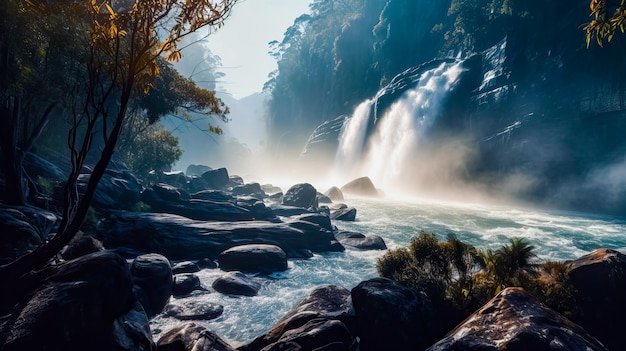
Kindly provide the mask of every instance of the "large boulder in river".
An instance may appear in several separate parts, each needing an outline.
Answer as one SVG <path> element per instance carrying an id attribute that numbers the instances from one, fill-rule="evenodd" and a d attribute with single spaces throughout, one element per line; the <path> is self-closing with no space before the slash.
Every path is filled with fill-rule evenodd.
<path id="1" fill-rule="evenodd" d="M 214 189 L 223 189 L 228 185 L 230 180 L 228 172 L 225 168 L 221 168 L 212 170 L 202 173 L 201 177 L 205 182 L 209 188 Z"/>
<path id="2" fill-rule="evenodd" d="M 277 245 L 290 256 L 291 252 L 308 249 L 314 252 L 343 251 L 344 247 L 337 243 L 332 232 L 313 223 L 295 220 L 284 223 L 274 223 L 259 221 L 237 222 L 218 222 L 196 221 L 178 215 L 126 212 L 111 213 L 99 222 L 97 228 L 98 236 L 107 248 L 126 248 L 148 253 L 152 252 L 161 254 L 172 260 L 190 260 L 208 258 L 215 258 L 222 252 L 234 246 L 249 244 L 264 244 Z"/>
<path id="3" fill-rule="evenodd" d="M 164 256 L 157 254 L 147 254 L 136 257 L 131 264 L 130 269 L 133 278 L 135 295 L 143 306 L 148 317 L 152 318 L 161 312 L 167 303 L 173 291 L 173 278 L 171 266 L 169 260 Z"/>
<path id="4" fill-rule="evenodd" d="M 123 336 L 126 332 L 140 335 L 149 328 L 147 317 L 140 317 L 144 312 L 136 303 L 133 291 L 133 282 L 126 260 L 110 251 L 101 251 L 69 261 L 47 271 L 47 276 L 38 288 L 15 308 L 13 315 L 8 318 L 2 326 L 1 333 L 4 337 L 5 345 L 0 345 L 0 349 L 8 351 L 81 350 L 89 349 L 98 351 L 123 349 L 119 343 L 137 339 L 131 335 Z M 126 325 L 127 329 L 115 327 L 124 325 L 124 320 L 143 324 L 139 326 Z M 153 347 L 152 340 L 143 338 L 144 350 Z"/>
<path id="5" fill-rule="evenodd" d="M 577 306 L 581 310 L 572 319 L 600 340 L 609 350 L 615 350 L 623 348 L 624 340 L 624 332 L 626 328 L 626 319 L 616 317 L 626 315 L 626 301 L 625 297 L 626 287 L 626 255 L 614 250 L 600 249 L 569 263 L 570 267 L 569 276 L 572 285 Z"/>
<path id="6" fill-rule="evenodd" d="M 182 299 L 178 299 L 167 305 L 164 310 L 164 314 L 179 320 L 211 320 L 217 318 L 223 314 L 224 307 L 220 305 L 192 298 L 186 298 Z"/>
<path id="7" fill-rule="evenodd" d="M 282 201 L 283 205 L 290 206 L 305 208 L 317 208 L 317 191 L 311 184 L 307 183 L 302 183 L 291 186 L 284 195 Z"/>
<path id="8" fill-rule="evenodd" d="M 323 194 L 327 196 L 332 200 L 335 201 L 344 201 L 344 197 L 342 191 L 338 188 L 335 186 L 334 186 L 330 188 Z"/>
<path id="9" fill-rule="evenodd" d="M 382 237 L 375 235 L 369 235 L 367 236 L 361 233 L 349 231 L 339 231 L 335 233 L 335 237 L 342 245 L 357 248 L 363 250 L 386 250 L 387 247 Z"/>
<path id="10" fill-rule="evenodd" d="M 157 343 L 157 351 L 236 351 L 236 350 L 221 338 L 203 327 L 192 322 L 189 322 L 178 326 L 164 333 L 159 339 Z"/>
<path id="11" fill-rule="evenodd" d="M 569 350 L 602 351 L 607 350 L 601 343 L 582 328 L 544 305 L 521 288 L 507 288 L 450 332 L 446 337 L 430 347 L 428 351 L 462 350 L 467 351 L 500 350 Z"/>
<path id="12" fill-rule="evenodd" d="M 234 186 L 231 191 L 233 195 L 242 196 L 250 196 L 260 200 L 264 199 L 267 195 L 262 189 L 259 183 L 250 183 Z"/>
<path id="13" fill-rule="evenodd" d="M 430 300 L 425 294 L 404 286 L 392 280 L 384 278 L 375 278 L 370 280 L 362 282 L 352 289 L 351 294 L 353 303 L 357 318 L 358 334 L 360 338 L 360 350 L 364 351 L 383 350 L 424 350 L 436 341 L 438 335 L 443 336 L 446 331 L 439 331 L 434 328 L 434 322 L 438 315 Z"/>
<path id="14" fill-rule="evenodd" d="M 374 197 L 379 195 L 378 191 L 369 177 L 362 177 L 351 181 L 341 187 L 341 192 L 352 194 L 364 196 Z"/>
<path id="15" fill-rule="evenodd" d="M 347 208 L 332 210 L 331 209 L 331 213 L 330 218 L 335 220 L 348 221 L 355 221 L 357 212 L 356 208 L 352 207 L 347 207 Z"/>
<path id="16" fill-rule="evenodd" d="M 284 251 L 279 247 L 274 245 L 258 244 L 250 244 L 246 245 L 236 246 L 222 252 L 218 257 L 218 263 L 221 270 L 228 271 L 238 271 L 254 273 L 261 273 L 268 274 L 274 272 L 288 270 L 287 257 Z"/>
<path id="17" fill-rule="evenodd" d="M 296 343 L 303 349 L 310 350 L 304 345 L 311 345 L 302 338 L 302 333 L 296 330 L 310 323 L 309 327 L 313 325 L 324 326 L 324 322 L 328 321 L 341 322 L 326 326 L 338 333 L 326 333 L 334 336 L 319 343 L 323 346 L 328 344 L 337 343 L 342 347 L 337 350 L 347 350 L 353 338 L 346 338 L 346 329 L 350 332 L 347 334 L 352 336 L 355 324 L 355 313 L 351 302 L 350 291 L 342 287 L 332 285 L 316 287 L 310 294 L 301 301 L 299 305 L 282 318 L 265 334 L 257 338 L 249 344 L 239 348 L 240 351 L 253 351 L 266 350 L 268 346 L 277 347 L 289 341 L 294 341 L 290 335 L 300 335 L 300 339 Z M 309 338 L 318 336 L 312 333 Z"/>
<path id="18" fill-rule="evenodd" d="M 212 284 L 212 288 L 221 293 L 229 295 L 252 296 L 256 296 L 262 285 L 243 273 L 238 271 L 231 271 L 217 278 Z"/>

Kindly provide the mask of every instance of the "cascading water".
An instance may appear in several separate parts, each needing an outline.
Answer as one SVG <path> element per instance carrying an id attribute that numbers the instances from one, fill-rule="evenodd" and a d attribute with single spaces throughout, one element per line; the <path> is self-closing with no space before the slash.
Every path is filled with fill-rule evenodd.
<path id="1" fill-rule="evenodd" d="M 346 121 L 339 138 L 339 145 L 334 167 L 335 175 L 339 174 L 348 180 L 357 175 L 370 177 L 376 185 L 387 189 L 403 177 L 409 177 L 416 153 L 421 143 L 427 136 L 428 131 L 441 112 L 442 102 L 458 82 L 463 70 L 462 61 L 450 63 L 445 62 L 436 67 L 422 73 L 415 87 L 407 91 L 388 108 L 376 124 L 374 131 L 368 138 L 367 133 L 372 100 L 365 101 L 356 108 L 353 116 Z"/>
<path id="2" fill-rule="evenodd" d="M 357 106 L 352 116 L 346 120 L 342 128 L 339 138 L 339 142 L 335 158 L 333 172 L 337 174 L 343 174 L 359 168 L 359 162 L 363 151 L 367 131 L 369 124 L 372 107 L 374 100 L 368 99 Z"/>

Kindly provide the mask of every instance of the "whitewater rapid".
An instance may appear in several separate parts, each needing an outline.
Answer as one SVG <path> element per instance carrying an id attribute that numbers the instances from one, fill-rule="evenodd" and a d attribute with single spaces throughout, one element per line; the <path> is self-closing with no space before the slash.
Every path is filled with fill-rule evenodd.
<path id="1" fill-rule="evenodd" d="M 507 243 L 510 237 L 522 237 L 529 240 L 541 260 L 565 261 L 577 258 L 597 248 L 603 247 L 626 252 L 626 219 L 606 216 L 596 216 L 566 212 L 549 212 L 500 206 L 438 202 L 424 199 L 386 199 L 346 198 L 346 203 L 358 209 L 356 222 L 333 222 L 338 228 L 383 236 L 389 249 L 405 246 L 422 230 L 436 234 L 440 240 L 445 240 L 448 234 L 453 233 L 461 240 L 480 248 L 496 249 Z M 360 282 L 377 276 L 375 262 L 385 251 L 361 251 L 348 248 L 344 253 L 317 254 L 309 260 L 290 260 L 287 271 L 264 277 L 254 277 L 263 286 L 256 297 L 231 297 L 212 291 L 211 284 L 218 277 L 224 273 L 219 270 L 203 270 L 197 273 L 208 292 L 197 294 L 194 298 L 204 301 L 224 305 L 223 316 L 211 321 L 195 321 L 229 341 L 235 346 L 245 344 L 264 333 L 293 308 L 317 285 L 334 284 L 350 289 Z M 181 323 L 169 317 L 159 316 L 152 321 L 153 332 L 158 339 L 159 334 Z"/>

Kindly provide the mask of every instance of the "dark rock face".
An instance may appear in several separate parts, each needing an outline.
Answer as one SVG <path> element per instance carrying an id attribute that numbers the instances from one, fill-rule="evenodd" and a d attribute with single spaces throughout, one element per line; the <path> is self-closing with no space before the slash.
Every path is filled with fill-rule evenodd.
<path id="1" fill-rule="evenodd" d="M 569 273 L 570 280 L 574 288 L 577 307 L 581 309 L 580 316 L 576 316 L 573 320 L 599 339 L 608 349 L 613 350 L 623 348 L 623 334 L 626 329 L 626 322 L 622 319 L 613 317 L 626 313 L 626 301 L 623 296 L 626 289 L 626 255 L 614 250 L 604 249 L 599 249 L 570 263 L 571 269 Z"/>
<path id="2" fill-rule="evenodd" d="M 223 314 L 223 306 L 216 304 L 206 302 L 202 302 L 195 299 L 187 298 L 185 299 L 179 299 L 167 305 L 164 310 L 164 313 L 169 316 L 181 320 L 211 320 L 217 318 Z"/>
<path id="3" fill-rule="evenodd" d="M 287 206 L 292 206 L 304 208 L 317 208 L 316 198 L 317 194 L 317 190 L 309 183 L 302 183 L 291 186 L 284 195 L 282 203 Z"/>
<path id="4" fill-rule="evenodd" d="M 208 258 L 215 258 L 222 252 L 234 246 L 245 244 L 267 244 L 280 246 L 285 252 L 307 249 L 315 252 L 340 251 L 344 248 L 337 246 L 333 233 L 315 224 L 297 220 L 286 223 L 273 223 L 256 221 L 246 222 L 213 222 L 195 221 L 177 215 L 122 212 L 111 215 L 99 222 L 97 229 L 98 236 L 106 247 L 112 248 L 121 247 L 146 252 L 154 252 L 159 253 L 173 260 L 188 260 Z"/>
<path id="5" fill-rule="evenodd" d="M 360 349 L 364 351 L 377 350 L 423 350 L 436 341 L 436 332 L 433 327 L 433 321 L 437 316 L 428 297 L 424 294 L 403 286 L 396 282 L 385 278 L 376 278 L 362 282 L 350 291 L 357 318 L 358 334 L 361 340 Z M 440 336 L 446 333 L 442 330 Z"/>
<path id="6" fill-rule="evenodd" d="M 187 168 L 185 172 L 185 174 L 189 177 L 196 176 L 200 176 L 205 173 L 212 170 L 210 166 L 202 165 L 190 164 Z"/>
<path id="7" fill-rule="evenodd" d="M 132 263 L 130 269 L 133 278 L 135 294 L 142 305 L 148 317 L 152 318 L 161 312 L 172 294 L 173 288 L 173 283 L 172 270 L 169 261 L 164 256 L 156 254 L 148 254 L 137 257 Z"/>
<path id="8" fill-rule="evenodd" d="M 259 183 L 250 183 L 236 186 L 232 188 L 232 194 L 239 196 L 250 196 L 260 200 L 264 199 L 267 195 L 262 189 Z"/>
<path id="9" fill-rule="evenodd" d="M 362 177 L 351 181 L 341 187 L 341 191 L 344 193 L 354 194 L 357 195 L 374 197 L 379 195 L 377 190 L 369 177 Z"/>
<path id="10" fill-rule="evenodd" d="M 344 201 L 344 197 L 342 192 L 338 187 L 334 186 L 333 186 L 324 193 L 327 196 L 332 200 L 335 201 Z"/>
<path id="11" fill-rule="evenodd" d="M 196 273 L 196 272 L 200 271 L 200 269 L 199 265 L 193 262 L 189 261 L 183 261 L 177 263 L 173 265 L 172 269 L 172 273 L 174 274 L 191 273 Z"/>
<path id="12" fill-rule="evenodd" d="M 319 193 L 317 195 L 316 201 L 317 199 L 318 204 L 332 204 L 332 200 L 331 198 L 323 194 Z"/>
<path id="13" fill-rule="evenodd" d="M 192 194 L 191 195 L 192 198 L 198 200 L 204 200 L 216 202 L 227 202 L 236 203 L 236 197 L 226 192 L 219 190 L 203 190 Z"/>
<path id="14" fill-rule="evenodd" d="M 213 269 L 218 268 L 218 267 L 217 263 L 213 260 L 208 258 L 204 258 L 197 261 L 197 266 L 202 269 Z"/>
<path id="15" fill-rule="evenodd" d="M 102 243 L 98 240 L 90 236 L 81 236 L 80 238 L 71 242 L 60 252 L 61 257 L 65 260 L 69 260 L 92 253 L 104 250 Z"/>
<path id="16" fill-rule="evenodd" d="M 190 195 L 185 191 L 174 186 L 168 184 L 162 183 L 158 183 L 151 186 L 152 190 L 156 193 L 157 196 L 166 201 L 171 202 L 181 202 L 191 199 Z"/>
<path id="17" fill-rule="evenodd" d="M 334 323 L 323 327 L 333 331 L 331 337 L 318 343 L 318 348 L 335 342 L 346 348 L 353 341 L 346 338 L 346 326 L 352 328 L 355 316 L 350 297 L 350 291 L 344 288 L 330 285 L 316 288 L 293 310 L 285 316 L 265 334 L 259 337 L 249 344 L 241 347 L 239 351 L 249 351 L 266 350 L 269 344 L 273 347 L 283 346 L 290 341 L 294 342 L 302 349 L 308 350 L 309 343 L 302 341 L 302 330 L 309 330 L 312 325 L 320 326 L 322 321 L 340 321 L 341 324 Z M 294 335 L 299 336 L 297 341 L 293 337 Z M 302 329 L 307 323 L 312 323 Z M 314 336 L 313 332 L 310 337 Z"/>
<path id="18" fill-rule="evenodd" d="M 113 336 L 117 347 L 113 349 L 124 350 L 152 350 L 156 347 L 152 338 L 148 316 L 147 316 L 143 307 L 139 302 L 136 302 L 132 309 L 129 312 L 115 320 L 113 326 Z"/>
<path id="19" fill-rule="evenodd" d="M 141 194 L 143 188 L 137 178 L 127 170 L 118 170 L 108 168 L 97 186 L 92 204 L 94 207 L 106 210 L 130 209 L 138 202 L 142 199 Z M 90 174 L 80 174 L 78 181 L 79 192 L 83 194 L 90 176 Z"/>
<path id="20" fill-rule="evenodd" d="M 209 188 L 218 190 L 224 188 L 228 185 L 230 180 L 228 172 L 225 168 L 221 168 L 212 170 L 202 173 L 201 177 L 205 182 Z"/>
<path id="21" fill-rule="evenodd" d="M 357 212 L 356 208 L 352 207 L 347 207 L 349 208 L 335 210 L 331 211 L 331 219 L 339 220 L 344 221 L 355 221 Z"/>
<path id="22" fill-rule="evenodd" d="M 582 328 L 561 315 L 545 306 L 521 288 L 507 288 L 449 333 L 446 337 L 430 347 L 427 351 L 462 350 L 568 350 L 607 350 L 604 346 Z"/>
<path id="23" fill-rule="evenodd" d="M 334 229 L 330 220 L 329 216 L 319 213 L 306 213 L 291 217 L 296 220 L 316 224 L 320 226 L 325 229 L 332 231 Z"/>
<path id="24" fill-rule="evenodd" d="M 274 245 L 258 244 L 247 244 L 249 245 L 236 246 L 222 252 L 218 258 L 218 262 L 220 269 L 227 271 L 238 271 L 268 274 L 277 271 L 282 271 L 287 270 L 287 257 L 285 252 L 279 247 Z"/>
<path id="25" fill-rule="evenodd" d="M 341 130 L 346 120 L 349 116 L 345 115 L 341 115 L 337 117 L 323 122 L 313 131 L 309 137 L 302 153 L 300 156 L 303 165 L 310 164 L 320 165 L 321 164 L 329 164 L 333 160 L 339 143 L 338 142 Z"/>
<path id="26" fill-rule="evenodd" d="M 340 320 L 327 320 L 323 319 L 314 319 L 309 321 L 302 326 L 291 330 L 282 335 L 279 340 L 263 349 L 267 351 L 292 350 L 311 350 L 328 349 L 331 347 L 342 347 L 339 349 L 347 350 L 353 343 L 353 338 L 348 329 Z"/>
<path id="27" fill-rule="evenodd" d="M 207 200 L 193 199 L 188 200 L 180 198 L 173 201 L 169 201 L 159 196 L 157 192 L 151 189 L 147 189 L 142 194 L 142 199 L 146 204 L 150 205 L 153 211 L 159 213 L 167 213 L 180 215 L 191 219 L 207 221 L 217 221 L 221 220 L 228 221 L 241 221 L 252 220 L 253 218 L 249 211 L 234 204 L 229 202 L 216 202 Z"/>
<path id="28" fill-rule="evenodd" d="M 196 290 L 204 290 L 201 284 L 200 280 L 198 276 L 194 274 L 178 274 L 174 276 L 174 283 L 172 291 L 172 296 L 185 296 Z"/>
<path id="29" fill-rule="evenodd" d="M 216 279 L 212 284 L 213 289 L 223 294 L 231 295 L 252 296 L 256 296 L 261 287 L 260 283 L 257 282 L 248 277 L 244 273 L 237 271 L 229 272 Z"/>
<path id="30" fill-rule="evenodd" d="M 218 336 L 203 327 L 190 322 L 176 327 L 168 331 L 161 336 L 157 343 L 157 351 L 187 351 L 191 350 L 196 351 L 237 351 Z"/>
<path id="31" fill-rule="evenodd" d="M 47 239 L 54 227 L 57 217 L 52 213 L 33 207 L 24 207 L 12 208 L 0 206 L 0 263 L 7 263 L 33 250 L 45 239 Z"/>
<path id="32" fill-rule="evenodd" d="M 7 332 L 5 344 L 1 346 L 2 350 L 84 350 L 87 344 L 91 350 L 111 350 L 120 347 L 116 339 L 120 340 L 119 330 L 114 332 L 114 324 L 117 319 L 128 314 L 135 304 L 131 275 L 125 260 L 112 252 L 104 251 L 95 253 L 61 264 L 50 272 L 43 285 L 38 288 L 31 297 L 19 305 L 2 329 Z"/>
<path id="33" fill-rule="evenodd" d="M 347 231 L 339 231 L 335 233 L 335 237 L 342 245 L 356 248 L 364 250 L 386 250 L 387 246 L 381 236 L 376 235 L 372 235 L 366 236 L 360 233 Z"/>

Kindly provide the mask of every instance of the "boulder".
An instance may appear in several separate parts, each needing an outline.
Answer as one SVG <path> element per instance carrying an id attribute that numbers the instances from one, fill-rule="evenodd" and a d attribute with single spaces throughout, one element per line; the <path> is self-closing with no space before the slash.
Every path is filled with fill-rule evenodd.
<path id="1" fill-rule="evenodd" d="M 334 186 L 330 188 L 323 194 L 328 197 L 333 201 L 344 201 L 344 197 L 342 192 L 338 187 Z"/>
<path id="2" fill-rule="evenodd" d="M 195 263 L 197 264 L 199 268 L 204 269 L 214 269 L 218 268 L 218 266 L 216 262 L 212 259 L 208 258 L 204 258 L 199 260 Z"/>
<path id="3" fill-rule="evenodd" d="M 249 344 L 244 346 L 240 347 L 240 351 L 251 351 L 264 350 L 269 345 L 278 343 L 280 338 L 285 342 L 290 335 L 301 334 L 293 331 L 299 328 L 314 320 L 330 320 L 341 321 L 344 325 L 353 329 L 355 317 L 354 309 L 352 307 L 350 291 L 342 287 L 332 285 L 316 287 L 311 293 L 300 302 L 298 306 L 282 318 L 265 334 L 257 338 Z M 345 341 L 340 336 L 338 341 L 343 345 Z M 287 334 L 287 338 L 282 337 Z"/>
<path id="4" fill-rule="evenodd" d="M 152 211 L 158 213 L 167 213 L 180 215 L 192 219 L 206 221 L 243 221 L 252 220 L 253 218 L 249 211 L 232 203 L 226 202 L 218 202 L 198 199 L 169 201 L 160 197 L 153 189 L 146 189 L 142 195 L 142 200 L 151 207 Z"/>
<path id="5" fill-rule="evenodd" d="M 213 289 L 223 294 L 231 295 L 252 296 L 256 296 L 261 286 L 261 284 L 248 277 L 244 273 L 237 271 L 229 272 L 217 278 L 212 284 Z"/>
<path id="6" fill-rule="evenodd" d="M 433 329 L 433 320 L 438 317 L 429 298 L 425 294 L 404 286 L 392 280 L 384 278 L 375 278 L 361 283 L 351 290 L 352 301 L 357 318 L 358 335 L 360 339 L 360 350 L 364 351 L 377 350 L 423 350 L 438 340 L 437 336 L 444 336 L 445 330 L 440 333 Z"/>
<path id="7" fill-rule="evenodd" d="M 302 183 L 291 186 L 283 196 L 282 204 L 288 206 L 292 206 L 304 208 L 311 208 L 316 209 L 318 205 L 316 201 L 317 191 L 311 184 L 307 183 Z"/>
<path id="8" fill-rule="evenodd" d="M 269 204 L 269 208 L 275 215 L 283 217 L 291 217 L 311 213 L 315 213 L 307 209 L 302 207 L 288 206 L 277 204 Z"/>
<path id="9" fill-rule="evenodd" d="M 199 265 L 193 262 L 189 261 L 183 261 L 177 263 L 173 265 L 172 269 L 172 273 L 174 274 L 193 273 L 200 271 L 200 269 Z"/>
<path id="10" fill-rule="evenodd" d="M 154 350 L 156 346 L 152 338 L 148 316 L 140 303 L 136 302 L 132 309 L 124 315 L 116 319 L 113 323 L 113 333 L 114 345 L 112 349 L 117 350 Z"/>
<path id="11" fill-rule="evenodd" d="M 374 197 L 379 195 L 378 190 L 377 190 L 369 177 L 362 177 L 351 181 L 341 187 L 342 192 L 356 195 Z"/>
<path id="12" fill-rule="evenodd" d="M 340 320 L 329 320 L 321 318 L 319 319 L 312 319 L 301 326 L 290 330 L 282 335 L 276 342 L 265 347 L 263 351 L 301 350 L 317 350 L 324 349 L 329 350 L 331 346 L 335 348 L 339 347 L 340 350 L 349 350 L 354 342 L 353 337 L 347 327 Z"/>
<path id="13" fill-rule="evenodd" d="M 83 235 L 77 239 L 72 241 L 61 250 L 60 255 L 65 261 L 69 260 L 92 253 L 104 250 L 102 243 L 98 240 L 91 236 Z"/>
<path id="14" fill-rule="evenodd" d="M 198 299 L 188 298 L 183 299 L 178 299 L 170 303 L 165 307 L 164 312 L 165 315 L 181 320 L 211 320 L 217 318 L 223 314 L 224 307 L 214 303 L 199 301 Z"/>
<path id="15" fill-rule="evenodd" d="M 332 231 L 334 229 L 331 223 L 329 216 L 319 213 L 306 213 L 298 215 L 290 217 L 294 220 L 302 221 L 311 223 L 316 224 L 320 226 L 325 229 Z"/>
<path id="16" fill-rule="evenodd" d="M 133 208 L 135 204 L 142 200 L 142 194 L 143 188 L 140 182 L 131 172 L 127 170 L 107 169 L 98 184 L 92 203 L 93 207 L 103 210 L 112 210 L 129 209 Z M 80 194 L 83 194 L 90 178 L 91 173 L 82 173 L 78 179 L 78 189 Z M 55 190 L 55 200 L 60 201 L 59 191 L 62 191 L 63 186 L 58 186 Z M 87 170 L 91 170 L 86 166 Z"/>
<path id="17" fill-rule="evenodd" d="M 356 248 L 364 250 L 386 250 L 387 246 L 381 236 L 375 235 L 370 235 L 366 236 L 360 233 L 348 231 L 339 231 L 335 233 L 335 237 L 342 245 Z"/>
<path id="18" fill-rule="evenodd" d="M 237 271 L 259 273 L 268 274 L 277 271 L 283 271 L 288 269 L 286 253 L 279 247 L 274 245 L 260 244 L 249 244 L 247 245 L 236 246 L 226 250 L 219 255 L 218 260 L 219 268 L 225 271 Z"/>
<path id="19" fill-rule="evenodd" d="M 577 306 L 581 310 L 572 319 L 600 340 L 609 350 L 615 350 L 623 347 L 623 333 L 626 328 L 626 321 L 622 318 L 615 318 L 626 313 L 626 301 L 623 296 L 626 289 L 626 255 L 614 250 L 604 249 L 599 249 L 591 253 L 569 263 L 570 268 L 569 277 L 572 285 Z"/>
<path id="20" fill-rule="evenodd" d="M 189 322 L 178 326 L 164 333 L 159 339 L 157 343 L 157 351 L 237 351 L 221 338 L 203 327 L 192 322 Z"/>
<path id="21" fill-rule="evenodd" d="M 202 165 L 190 164 L 187 168 L 185 172 L 185 174 L 189 177 L 196 176 L 200 176 L 205 173 L 212 170 L 212 168 L 208 166 L 204 165 Z"/>
<path id="22" fill-rule="evenodd" d="M 194 274 L 178 274 L 174 276 L 174 283 L 172 291 L 172 295 L 176 297 L 185 296 L 196 290 L 204 290 L 201 284 L 200 280 L 198 276 Z"/>
<path id="23" fill-rule="evenodd" d="M 236 197 L 231 194 L 224 191 L 218 190 L 204 190 L 191 194 L 191 198 L 198 200 L 204 200 L 216 202 L 227 202 L 236 203 Z"/>
<path id="24" fill-rule="evenodd" d="M 158 180 L 162 183 L 178 188 L 182 189 L 187 185 L 188 179 L 182 171 L 174 171 L 170 172 L 162 172 L 158 173 Z"/>
<path id="25" fill-rule="evenodd" d="M 41 244 L 42 239 L 40 230 L 27 221 L 26 215 L 17 209 L 4 208 L 0 208 L 0 263 L 7 263 L 37 248 Z"/>
<path id="26" fill-rule="evenodd" d="M 328 204 L 332 204 L 333 201 L 327 196 L 323 194 L 318 192 L 317 196 L 317 200 L 318 204 L 323 204 L 321 203 Z"/>
<path id="27" fill-rule="evenodd" d="M 344 209 L 332 210 L 330 216 L 331 219 L 345 221 L 355 221 L 357 210 L 353 207 L 349 207 Z"/>
<path id="28" fill-rule="evenodd" d="M 132 279 L 126 260 L 109 251 L 101 251 L 72 260 L 50 269 L 42 284 L 36 290 L 17 305 L 3 327 L 5 345 L 0 345 L 2 351 L 41 350 L 84 350 L 87 344 L 91 350 L 101 351 L 116 349 L 116 335 L 114 324 L 117 319 L 128 314 L 135 304 Z M 150 328 L 147 324 L 143 324 L 140 329 Z M 148 322 L 146 317 L 141 323 Z"/>
<path id="29" fill-rule="evenodd" d="M 225 168 L 221 168 L 212 170 L 202 173 L 201 177 L 205 182 L 209 188 L 214 189 L 224 189 L 228 185 L 230 180 L 228 172 Z"/>
<path id="30" fill-rule="evenodd" d="M 459 325 L 444 338 L 430 347 L 427 351 L 462 350 L 472 351 L 495 350 L 590 350 L 600 351 L 607 350 L 601 343 L 579 326 L 542 304 L 527 292 L 520 288 L 507 288 Z"/>
<path id="31" fill-rule="evenodd" d="M 271 195 L 283 192 L 281 188 L 273 185 L 271 184 L 263 184 L 262 186 L 261 184 L 261 189 L 267 194 Z"/>
<path id="32" fill-rule="evenodd" d="M 207 190 L 208 186 L 204 180 L 199 176 L 192 176 L 188 178 L 185 188 L 186 189 L 191 193 L 195 193 Z"/>
<path id="33" fill-rule="evenodd" d="M 23 164 L 26 172 L 31 178 L 36 179 L 37 177 L 41 177 L 50 180 L 54 182 L 62 182 L 67 180 L 67 176 L 65 172 L 60 168 L 51 162 L 35 154 L 29 152 L 25 156 Z"/>
<path id="34" fill-rule="evenodd" d="M 253 197 L 258 200 L 261 200 L 268 196 L 266 194 L 262 189 L 259 183 L 250 183 L 234 186 L 231 191 L 233 195 L 242 196 L 249 196 Z"/>
<path id="35" fill-rule="evenodd" d="M 286 253 L 306 249 L 316 252 L 342 251 L 343 247 L 336 242 L 332 232 L 313 223 L 295 220 L 284 223 L 272 223 L 260 221 L 238 222 L 214 222 L 196 221 L 176 215 L 126 212 L 116 212 L 98 222 L 97 235 L 109 249 L 121 247 L 138 251 L 159 253 L 173 260 L 191 260 L 207 258 L 215 259 L 222 252 L 234 246 L 246 244 L 267 244 L 280 246 Z"/>
<path id="36" fill-rule="evenodd" d="M 152 318 L 161 312 L 167 303 L 173 291 L 173 278 L 170 263 L 166 257 L 156 254 L 148 254 L 136 257 L 131 264 L 130 269 L 134 284 L 133 290 L 139 301 L 142 305 L 148 318 Z"/>
<path id="37" fill-rule="evenodd" d="M 151 186 L 152 190 L 156 193 L 157 196 L 165 201 L 174 202 L 183 202 L 190 199 L 190 195 L 184 190 L 168 184 L 162 183 L 158 183 Z"/>

